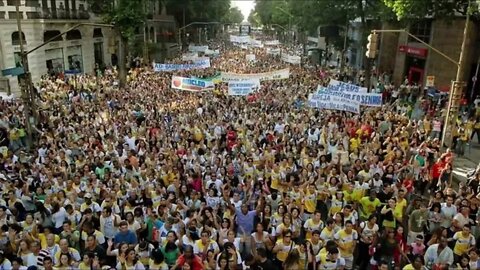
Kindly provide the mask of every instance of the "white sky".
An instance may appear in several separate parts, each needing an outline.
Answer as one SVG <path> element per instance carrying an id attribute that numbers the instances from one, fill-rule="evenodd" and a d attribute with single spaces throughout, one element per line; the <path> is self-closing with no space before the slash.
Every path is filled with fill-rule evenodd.
<path id="1" fill-rule="evenodd" d="M 247 19 L 250 13 L 254 8 L 255 7 L 255 3 L 254 0 L 232 0 L 230 4 L 234 7 L 238 7 L 241 11 L 244 17 L 244 21 L 247 21 Z"/>

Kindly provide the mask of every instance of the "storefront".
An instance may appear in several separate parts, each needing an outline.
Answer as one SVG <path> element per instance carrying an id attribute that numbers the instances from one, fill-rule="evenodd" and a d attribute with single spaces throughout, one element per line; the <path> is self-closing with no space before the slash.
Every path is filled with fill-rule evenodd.
<path id="1" fill-rule="evenodd" d="M 425 72 L 426 60 L 428 53 L 428 49 L 415 47 L 406 45 L 399 45 L 399 51 L 406 54 L 405 63 L 405 73 L 407 77 L 410 84 L 422 85 L 424 80 Z"/>
<path id="2" fill-rule="evenodd" d="M 63 48 L 57 48 L 53 49 L 49 49 L 45 50 L 45 57 L 47 70 L 49 74 L 56 74 L 60 73 L 64 71 L 64 65 L 63 61 L 64 57 L 63 52 Z"/>
<path id="3" fill-rule="evenodd" d="M 84 72 L 83 71 L 83 65 L 82 46 L 80 45 L 75 45 L 71 46 L 67 46 L 66 51 L 66 64 L 65 62 L 66 67 L 65 70 L 69 72 L 78 73 Z"/>

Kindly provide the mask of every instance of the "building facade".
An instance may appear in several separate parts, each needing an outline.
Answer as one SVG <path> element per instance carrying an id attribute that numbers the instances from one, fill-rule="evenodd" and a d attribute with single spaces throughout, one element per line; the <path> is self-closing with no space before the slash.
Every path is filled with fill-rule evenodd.
<path id="1" fill-rule="evenodd" d="M 405 33 L 382 33 L 377 64 L 380 72 L 393 72 L 393 81 L 398 85 L 407 80 L 411 83 L 416 83 L 417 85 L 426 86 L 427 78 L 433 79 L 434 88 L 444 91 L 450 90 L 451 81 L 456 79 L 457 71 L 457 66 L 443 56 L 430 49 Z M 456 18 L 448 21 L 440 20 L 426 19 L 411 25 L 408 31 L 415 36 L 443 53 L 455 61 L 459 61 L 463 38 L 465 25 L 465 18 Z M 480 36 L 478 23 L 473 21 L 467 35 L 465 52 L 466 54 L 466 68 L 461 75 L 462 79 L 467 82 L 466 97 L 469 98 L 473 97 L 480 93 L 478 84 L 473 83 L 477 66 L 480 62 Z M 394 25 L 385 22 L 382 29 L 399 29 Z"/>
<path id="2" fill-rule="evenodd" d="M 25 52 L 31 50 L 45 42 L 55 38 L 53 41 L 34 51 L 28 55 L 29 69 L 31 73 L 33 82 L 38 82 L 42 75 L 49 73 L 93 73 L 96 65 L 109 67 L 116 58 L 115 53 L 116 49 L 115 42 L 116 38 L 111 28 L 82 25 L 61 36 L 56 36 L 81 23 L 102 23 L 101 19 L 88 11 L 87 1 L 83 0 L 20 0 L 19 11 L 22 33 L 18 32 L 16 6 L 17 0 L 0 0 L 0 70 L 7 69 L 21 65 L 20 44 L 20 35 L 22 35 Z M 0 77 L 0 82 L 7 82 L 12 93 L 20 92 L 17 76 Z M 0 85 L 0 91 L 6 91 L 5 86 Z"/>

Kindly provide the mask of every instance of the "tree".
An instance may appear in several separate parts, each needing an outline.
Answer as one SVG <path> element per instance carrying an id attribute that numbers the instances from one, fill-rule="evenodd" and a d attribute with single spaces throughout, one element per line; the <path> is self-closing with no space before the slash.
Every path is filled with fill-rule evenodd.
<path id="1" fill-rule="evenodd" d="M 119 41 L 119 49 L 118 62 L 120 86 L 123 87 L 126 81 L 126 52 L 128 48 L 128 43 L 133 42 L 135 30 L 140 26 L 144 25 L 146 18 L 145 12 L 146 8 L 147 0 L 89 0 L 90 7 L 94 13 L 102 15 L 105 22 L 111 24 L 113 24 L 118 35 Z"/>
<path id="2" fill-rule="evenodd" d="M 242 13 L 238 7 L 233 7 L 229 9 L 229 10 L 223 18 L 222 21 L 226 23 L 234 23 L 238 24 L 242 22 L 244 19 L 244 17 Z"/>
<path id="3" fill-rule="evenodd" d="M 261 26 L 261 22 L 257 12 L 256 12 L 252 10 L 249 15 L 248 19 L 247 20 L 253 27 L 257 27 Z"/>
<path id="4" fill-rule="evenodd" d="M 428 16 L 433 16 L 441 18 L 445 18 L 452 17 L 459 14 L 466 15 L 467 10 L 468 6 L 469 0 L 457 0 L 453 1 L 449 0 L 383 0 L 386 6 L 392 9 L 392 10 L 396 15 L 399 20 L 404 19 L 420 19 L 424 18 Z"/>

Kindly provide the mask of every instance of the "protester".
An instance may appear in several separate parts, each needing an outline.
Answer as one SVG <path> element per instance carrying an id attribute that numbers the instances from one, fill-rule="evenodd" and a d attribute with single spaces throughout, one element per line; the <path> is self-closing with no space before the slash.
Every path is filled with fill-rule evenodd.
<path id="1" fill-rule="evenodd" d="M 102 73 L 61 78 L 45 77 L 38 83 L 37 122 L 32 125 L 33 144 L 27 141 L 20 100 L 1 100 L 0 131 L 0 227 L 0 267 L 6 268 L 36 265 L 45 269 L 57 268 L 176 269 L 419 269 L 424 266 L 448 267 L 478 264 L 477 242 L 478 180 L 456 187 L 452 178 L 454 152 L 443 153 L 439 144 L 442 123 L 437 115 L 414 119 L 419 115 L 427 115 L 434 104 L 413 87 L 398 90 L 386 79 L 378 79 L 377 91 L 392 91 L 379 107 L 361 106 L 360 114 L 335 110 L 311 108 L 308 97 L 320 86 L 328 86 L 331 78 L 360 83 L 364 81 L 363 73 L 340 74 L 305 62 L 299 65 L 286 63 L 265 48 L 242 48 L 221 42 L 208 44 L 221 52 L 211 60 L 211 68 L 155 72 L 147 66 L 130 69 L 127 85 L 119 89 L 116 69 L 108 69 Z M 229 96 L 227 83 L 222 82 L 221 71 L 251 77 L 263 72 L 263 78 L 285 68 L 289 69 L 288 79 L 261 80 L 260 89 L 248 96 Z M 173 75 L 215 81 L 215 90 L 190 92 L 171 88 Z M 458 154 L 465 154 L 465 143 L 477 129 L 471 123 L 458 138 Z M 294 54 L 297 50 L 279 46 L 285 53 Z M 246 61 L 246 54 L 255 54 L 255 61 Z M 168 62 L 174 65 L 182 62 L 180 57 Z"/>

